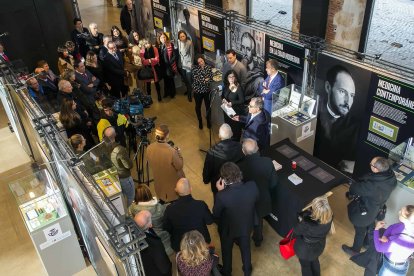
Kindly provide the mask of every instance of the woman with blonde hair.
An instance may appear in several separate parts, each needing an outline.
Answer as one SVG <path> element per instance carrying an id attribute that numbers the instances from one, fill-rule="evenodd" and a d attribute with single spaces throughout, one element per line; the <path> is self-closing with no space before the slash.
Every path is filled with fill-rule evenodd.
<path id="1" fill-rule="evenodd" d="M 171 246 L 169 233 L 163 230 L 163 218 L 166 207 L 166 205 L 160 204 L 158 199 L 153 196 L 148 186 L 144 184 L 139 184 L 135 190 L 135 198 L 129 208 L 129 214 L 133 219 L 136 214 L 143 210 L 147 210 L 151 213 L 152 217 L 152 228 L 161 239 L 164 245 L 167 256 L 173 253 Z"/>
<path id="2" fill-rule="evenodd" d="M 309 205 L 309 208 L 302 212 L 299 217 L 299 222 L 294 228 L 293 232 L 296 239 L 294 247 L 297 256 L 301 265 L 302 275 L 320 276 L 320 269 L 319 256 L 323 253 L 326 242 L 326 237 L 330 230 L 334 234 L 333 219 L 333 213 L 326 196 L 316 197 Z"/>
<path id="3" fill-rule="evenodd" d="M 78 156 L 84 153 L 84 148 L 86 145 L 86 139 L 80 134 L 75 134 L 70 137 L 68 142 L 72 147 L 74 151 Z"/>
<path id="4" fill-rule="evenodd" d="M 187 276 L 191 276 L 195 275 L 200 276 L 209 276 L 211 273 L 213 267 L 214 259 L 210 254 L 208 246 L 205 241 L 203 236 L 198 230 L 195 230 L 185 233 L 181 241 L 180 248 L 180 252 L 177 253 L 176 259 L 177 263 L 178 275 Z"/>
<path id="5" fill-rule="evenodd" d="M 399 223 L 391 224 L 385 231 L 381 238 L 380 235 L 380 229 L 385 227 L 385 221 L 378 221 L 375 228 L 374 235 L 374 242 L 377 252 L 384 253 L 383 258 L 383 263 L 378 275 L 381 276 L 394 275 L 398 276 L 407 274 L 409 268 L 410 258 L 414 252 L 414 205 L 408 205 L 401 208 L 399 212 Z"/>

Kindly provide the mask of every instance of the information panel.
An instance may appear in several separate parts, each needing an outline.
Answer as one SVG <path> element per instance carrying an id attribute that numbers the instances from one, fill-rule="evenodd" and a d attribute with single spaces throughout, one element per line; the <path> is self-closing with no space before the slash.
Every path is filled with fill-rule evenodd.
<path id="1" fill-rule="evenodd" d="M 199 21 L 202 51 L 206 57 L 207 60 L 211 63 L 215 63 L 216 53 L 219 49 L 220 54 L 224 54 L 225 50 L 225 40 L 224 23 L 224 19 L 210 15 L 204 12 L 199 11 Z"/>
<path id="2" fill-rule="evenodd" d="M 153 18 L 154 28 L 157 29 L 162 30 L 165 28 L 170 28 L 171 26 L 170 12 L 169 1 L 167 0 L 152 0 L 151 3 Z"/>

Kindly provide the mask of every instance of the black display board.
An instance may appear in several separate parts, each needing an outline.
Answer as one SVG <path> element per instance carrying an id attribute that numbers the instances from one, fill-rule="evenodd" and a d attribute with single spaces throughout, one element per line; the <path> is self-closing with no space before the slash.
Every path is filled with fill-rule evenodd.
<path id="1" fill-rule="evenodd" d="M 199 10 L 198 12 L 200 35 L 201 39 L 202 51 L 209 62 L 210 63 L 214 64 L 217 50 L 220 50 L 220 54 L 224 54 L 225 50 L 225 41 L 224 22 L 224 18 L 213 16 Z"/>
<path id="2" fill-rule="evenodd" d="M 152 13 L 153 17 L 154 29 L 162 30 L 167 27 L 167 32 L 170 27 L 171 27 L 170 10 L 169 1 L 167 0 L 152 0 L 151 3 Z"/>
<path id="3" fill-rule="evenodd" d="M 205 0 L 204 2 L 207 7 L 210 6 L 215 6 L 220 8 L 224 7 L 223 6 L 222 0 Z"/>
<path id="4" fill-rule="evenodd" d="M 278 61 L 279 65 L 281 71 L 286 74 L 286 81 L 288 85 L 293 83 L 300 86 L 302 83 L 304 62 L 305 52 L 305 48 L 299 45 L 287 42 L 268 35 L 266 35 L 265 42 L 265 56 L 266 61 L 270 59 L 274 59 Z"/>
<path id="5" fill-rule="evenodd" d="M 414 136 L 414 86 L 391 78 L 387 76 L 375 73 L 372 73 L 368 94 L 368 98 L 364 115 L 363 117 L 358 149 L 357 160 L 354 172 L 354 175 L 360 175 L 370 170 L 369 165 L 372 158 L 376 156 L 382 156 L 387 157 L 390 150 Z"/>

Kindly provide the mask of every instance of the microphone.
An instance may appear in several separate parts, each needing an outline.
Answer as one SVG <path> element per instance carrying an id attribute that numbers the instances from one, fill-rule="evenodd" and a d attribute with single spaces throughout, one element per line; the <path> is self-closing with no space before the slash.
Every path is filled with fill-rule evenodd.
<path id="1" fill-rule="evenodd" d="M 5 33 L 1 33 L 0 36 L 0 37 L 4 36 L 8 36 L 10 34 L 7 32 L 3 32 Z"/>

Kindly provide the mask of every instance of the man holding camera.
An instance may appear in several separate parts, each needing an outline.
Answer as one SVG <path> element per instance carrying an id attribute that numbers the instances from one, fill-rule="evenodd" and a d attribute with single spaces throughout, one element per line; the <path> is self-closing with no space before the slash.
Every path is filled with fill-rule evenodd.
<path id="1" fill-rule="evenodd" d="M 162 204 L 163 203 L 170 202 L 178 199 L 175 189 L 175 185 L 180 178 L 185 178 L 185 175 L 183 171 L 183 159 L 179 148 L 171 146 L 168 142 L 169 134 L 169 130 L 167 125 L 159 125 L 155 131 L 156 142 L 149 145 L 147 149 L 147 158 L 154 177 L 154 185 L 156 194 Z"/>
<path id="2" fill-rule="evenodd" d="M 351 201 L 348 205 L 348 216 L 355 229 L 355 234 L 353 246 L 341 245 L 344 252 L 351 256 L 359 253 L 364 243 L 367 244 L 367 236 L 368 232 L 373 230 L 375 221 L 381 209 L 385 204 L 391 193 L 397 185 L 397 181 L 394 173 L 390 167 L 387 159 L 380 157 L 374 157 L 370 163 L 371 172 L 365 175 L 357 182 L 352 184 L 348 193 L 347 196 Z"/>

